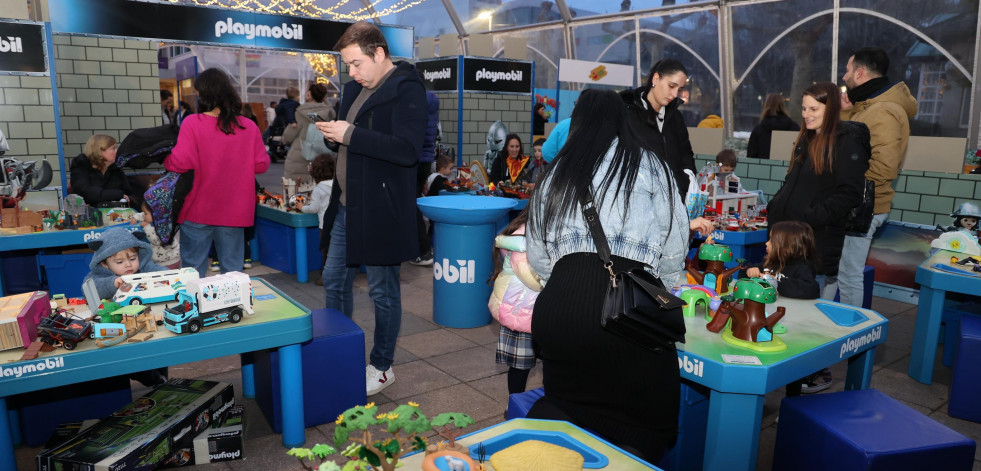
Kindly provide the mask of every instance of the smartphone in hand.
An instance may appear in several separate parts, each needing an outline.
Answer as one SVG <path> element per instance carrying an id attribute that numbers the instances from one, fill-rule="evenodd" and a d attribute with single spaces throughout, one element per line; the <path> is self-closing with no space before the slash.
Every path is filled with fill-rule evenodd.
<path id="1" fill-rule="evenodd" d="M 326 120 L 315 113 L 307 113 L 307 117 L 313 121 L 314 122 L 327 122 L 327 120 Z"/>

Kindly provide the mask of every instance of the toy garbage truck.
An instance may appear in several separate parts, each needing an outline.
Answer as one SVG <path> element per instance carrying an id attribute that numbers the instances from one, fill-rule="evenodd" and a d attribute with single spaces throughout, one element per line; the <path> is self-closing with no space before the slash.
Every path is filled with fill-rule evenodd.
<path id="1" fill-rule="evenodd" d="M 177 305 L 164 309 L 164 324 L 167 329 L 178 334 L 187 332 L 196 333 L 203 327 L 228 321 L 235 323 L 239 322 L 245 313 L 254 314 L 251 281 L 246 274 L 239 272 L 230 272 L 222 275 L 192 280 L 175 286 Z"/>

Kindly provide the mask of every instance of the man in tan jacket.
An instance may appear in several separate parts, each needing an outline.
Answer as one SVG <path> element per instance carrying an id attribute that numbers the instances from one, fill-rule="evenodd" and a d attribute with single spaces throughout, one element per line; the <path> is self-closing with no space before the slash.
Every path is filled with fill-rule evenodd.
<path id="1" fill-rule="evenodd" d="M 830 283 L 826 286 L 822 297 L 833 300 L 836 288 L 840 290 L 841 303 L 862 307 L 864 291 L 863 273 L 873 234 L 887 220 L 894 194 L 892 183 L 897 176 L 904 157 L 910 133 L 909 120 L 916 115 L 918 107 L 916 100 L 904 82 L 891 82 L 886 75 L 889 67 L 889 59 L 885 51 L 876 47 L 864 47 L 855 51 L 848 61 L 843 79 L 848 89 L 847 94 L 842 94 L 842 120 L 858 121 L 867 125 L 871 134 L 871 156 L 865 178 L 875 183 L 875 196 L 874 217 L 867 233 L 846 235 L 840 263 L 837 283 Z"/>

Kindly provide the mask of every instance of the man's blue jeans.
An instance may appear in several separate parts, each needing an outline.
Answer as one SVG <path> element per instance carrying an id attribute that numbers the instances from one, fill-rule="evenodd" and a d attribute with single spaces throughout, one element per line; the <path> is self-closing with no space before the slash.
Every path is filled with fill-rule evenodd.
<path id="1" fill-rule="evenodd" d="M 186 221 L 180 227 L 180 247 L 182 263 L 182 267 L 191 267 L 196 269 L 202 278 L 207 274 L 208 264 L 208 253 L 213 241 L 215 246 L 218 259 L 222 273 L 233 271 L 242 271 L 244 262 L 244 227 L 212 226 Z"/>
<path id="2" fill-rule="evenodd" d="M 868 232 L 863 236 L 846 236 L 843 246 L 836 283 L 829 282 L 822 292 L 822 297 L 833 301 L 836 291 L 840 291 L 840 302 L 851 306 L 862 307 L 864 296 L 864 269 L 870 248 L 873 236 L 878 228 L 888 220 L 888 213 L 874 215 Z"/>
<path id="3" fill-rule="evenodd" d="M 399 279 L 401 265 L 391 266 L 366 266 L 366 272 L 369 288 L 369 294 L 374 303 L 375 317 L 374 344 L 370 354 L 370 364 L 380 371 L 386 371 L 393 363 L 397 338 L 400 332 L 402 311 Z M 346 265 L 346 206 L 340 205 L 330 236 L 330 245 L 322 276 L 326 294 L 326 308 L 340 310 L 350 318 L 353 314 L 353 282 L 359 268 Z"/>

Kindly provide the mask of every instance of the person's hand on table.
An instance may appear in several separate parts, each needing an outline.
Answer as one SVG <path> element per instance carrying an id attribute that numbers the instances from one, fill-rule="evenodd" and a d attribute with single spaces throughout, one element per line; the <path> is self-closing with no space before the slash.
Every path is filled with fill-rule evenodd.
<path id="1" fill-rule="evenodd" d="M 114 285 L 117 289 L 121 289 L 122 291 L 126 292 L 130 291 L 131 287 L 131 285 L 123 281 L 124 280 L 120 277 L 116 277 L 114 281 Z"/>
<path id="2" fill-rule="evenodd" d="M 756 267 L 752 267 L 747 269 L 746 273 L 749 278 L 758 278 L 762 276 L 762 273 L 760 269 Z"/>
<path id="3" fill-rule="evenodd" d="M 703 217 L 698 217 L 690 221 L 690 231 L 696 231 L 707 237 L 714 231 L 714 224 L 709 220 Z"/>
<path id="4" fill-rule="evenodd" d="M 343 138 L 351 124 L 346 121 L 340 120 L 336 120 L 332 121 L 323 121 L 315 123 L 318 129 L 322 132 L 326 139 L 332 142 L 343 142 Z"/>

